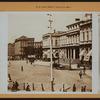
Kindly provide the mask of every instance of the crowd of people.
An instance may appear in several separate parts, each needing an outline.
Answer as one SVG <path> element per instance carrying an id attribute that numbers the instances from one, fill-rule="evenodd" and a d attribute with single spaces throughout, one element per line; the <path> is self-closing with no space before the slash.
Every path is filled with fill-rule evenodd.
<path id="1" fill-rule="evenodd" d="M 19 87 L 19 83 L 16 81 L 14 82 L 13 83 L 13 84 L 11 88 L 10 88 L 12 92 L 16 92 L 20 90 L 18 87 Z M 82 86 L 81 85 L 80 91 L 83 92 L 92 92 L 92 89 L 88 90 L 90 89 L 87 89 L 86 85 Z M 27 83 L 26 87 L 24 82 L 23 89 L 23 90 L 27 91 L 31 91 L 30 87 L 31 86 Z M 78 92 L 80 90 L 77 90 L 76 84 L 73 84 L 72 91 L 73 92 Z M 66 89 L 62 88 L 60 88 L 61 93 L 62 92 L 66 92 L 70 89 L 72 88 L 70 87 Z M 33 90 L 34 90 L 34 89 L 33 88 Z"/>
<path id="2" fill-rule="evenodd" d="M 87 85 L 81 87 L 81 92 L 87 92 L 86 86 Z M 76 84 L 73 84 L 73 92 L 76 92 L 77 88 L 76 90 Z M 90 91 L 91 93 L 91 88 Z"/>

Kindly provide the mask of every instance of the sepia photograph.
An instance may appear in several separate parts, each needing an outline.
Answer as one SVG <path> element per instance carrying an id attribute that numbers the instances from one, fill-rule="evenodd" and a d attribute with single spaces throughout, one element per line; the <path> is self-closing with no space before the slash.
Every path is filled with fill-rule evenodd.
<path id="1" fill-rule="evenodd" d="M 14 12 L 12 13 L 8 13 L 8 58 L 7 56 L 8 64 L 8 68 L 7 72 L 8 78 L 7 83 L 7 91 L 10 92 L 33 92 L 31 93 L 40 92 L 60 92 L 58 93 L 65 92 L 70 92 L 74 93 L 79 92 L 92 92 L 92 13 L 87 13 L 81 12 L 77 13 L 55 12 L 33 12 L 29 13 L 25 12 Z"/>

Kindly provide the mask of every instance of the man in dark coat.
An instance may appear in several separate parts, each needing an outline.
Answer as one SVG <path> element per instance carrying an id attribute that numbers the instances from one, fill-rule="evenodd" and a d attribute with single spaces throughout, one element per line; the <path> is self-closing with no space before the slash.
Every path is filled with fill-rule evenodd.
<path id="1" fill-rule="evenodd" d="M 81 70 L 79 74 L 81 80 L 82 77 L 82 72 Z"/>
<path id="2" fill-rule="evenodd" d="M 82 85 L 81 90 L 81 92 L 84 92 L 84 87 Z"/>
<path id="3" fill-rule="evenodd" d="M 23 66 L 21 66 L 21 71 L 23 71 Z"/>
<path id="4" fill-rule="evenodd" d="M 26 91 L 30 91 L 30 87 L 28 83 L 27 84 Z"/>
<path id="5" fill-rule="evenodd" d="M 17 81 L 15 81 L 16 90 L 18 90 L 18 87 L 19 85 Z"/>
<path id="6" fill-rule="evenodd" d="M 76 85 L 74 83 L 73 88 L 73 92 L 76 92 Z"/>
<path id="7" fill-rule="evenodd" d="M 86 73 L 86 68 L 85 65 L 83 71 L 85 76 L 86 75 L 85 71 Z"/>
<path id="8" fill-rule="evenodd" d="M 84 92 L 86 92 L 86 86 L 84 86 Z"/>

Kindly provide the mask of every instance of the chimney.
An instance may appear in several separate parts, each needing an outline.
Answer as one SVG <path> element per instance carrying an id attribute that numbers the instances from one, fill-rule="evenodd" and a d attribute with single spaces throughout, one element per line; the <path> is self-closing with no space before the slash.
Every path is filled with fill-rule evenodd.
<path id="1" fill-rule="evenodd" d="M 86 13 L 88 14 L 85 14 L 86 19 L 89 20 L 87 19 L 92 19 L 92 14 Z"/>
<path id="2" fill-rule="evenodd" d="M 79 22 L 80 20 L 81 19 L 77 18 L 76 17 L 75 22 Z"/>

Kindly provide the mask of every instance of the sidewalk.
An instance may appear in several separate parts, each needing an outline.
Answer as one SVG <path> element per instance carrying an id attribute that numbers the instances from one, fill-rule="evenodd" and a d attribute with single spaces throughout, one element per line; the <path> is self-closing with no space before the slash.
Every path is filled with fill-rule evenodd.
<path id="1" fill-rule="evenodd" d="M 35 65 L 46 66 L 50 67 L 50 62 L 41 61 L 37 60 L 39 61 L 35 61 L 34 64 Z M 83 69 L 83 67 L 77 68 L 77 64 L 72 64 L 71 67 L 71 69 L 75 70 L 76 69 L 81 70 L 79 69 Z M 69 66 L 69 64 L 61 63 L 60 64 L 64 66 Z"/>
<path id="2" fill-rule="evenodd" d="M 50 62 L 41 61 L 37 60 L 38 61 L 34 61 L 34 65 L 47 66 L 49 67 L 50 66 Z"/>

